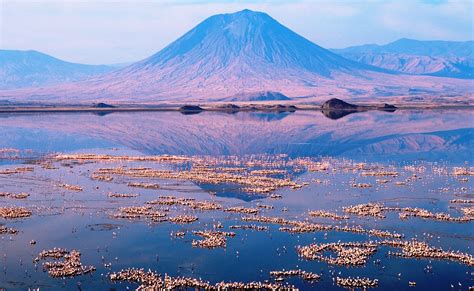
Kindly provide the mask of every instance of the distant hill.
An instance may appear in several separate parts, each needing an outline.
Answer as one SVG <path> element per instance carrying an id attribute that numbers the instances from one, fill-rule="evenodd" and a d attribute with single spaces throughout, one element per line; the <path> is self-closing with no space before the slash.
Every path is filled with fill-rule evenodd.
<path id="1" fill-rule="evenodd" d="M 407 39 L 401 39 L 385 45 L 377 45 L 373 44 L 349 47 L 344 49 L 333 49 L 332 51 L 352 60 L 371 65 L 387 69 L 410 74 L 440 76 L 443 77 L 466 78 L 470 79 L 474 78 L 474 41 L 466 41 L 462 42 L 450 41 L 423 41 Z"/>
<path id="2" fill-rule="evenodd" d="M 240 93 L 233 96 L 221 99 L 220 101 L 236 102 L 240 102 L 261 101 L 287 101 L 292 99 L 278 92 L 264 91 L 261 92 L 241 93 Z"/>
<path id="3" fill-rule="evenodd" d="M 473 94 L 472 83 L 468 80 L 407 75 L 351 60 L 323 48 L 294 32 L 265 13 L 246 10 L 234 13 L 214 15 L 208 18 L 166 47 L 148 58 L 112 72 L 83 81 L 44 88 L 7 91 L 0 91 L 0 100 L 21 101 L 91 103 L 102 102 L 110 104 L 117 102 L 204 102 L 217 101 L 246 92 L 278 92 L 292 100 L 321 101 L 337 97 L 347 100 L 354 99 L 379 102 L 376 98 L 400 98 L 405 95 L 411 100 L 421 100 L 442 94 L 456 97 Z M 276 96 L 240 96 L 241 101 L 246 98 L 268 99 Z"/>
<path id="4" fill-rule="evenodd" d="M 98 65 L 85 65 L 63 61 L 46 54 L 36 51 L 0 50 L 0 89 L 11 89 L 27 87 L 35 87 L 51 85 L 68 82 L 83 80 L 94 76 L 112 71 L 117 68 L 112 66 Z"/>

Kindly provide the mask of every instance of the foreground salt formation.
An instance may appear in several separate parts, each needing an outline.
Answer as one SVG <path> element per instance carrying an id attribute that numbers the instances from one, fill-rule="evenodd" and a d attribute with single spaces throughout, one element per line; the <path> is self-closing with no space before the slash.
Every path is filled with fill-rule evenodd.
<path id="1" fill-rule="evenodd" d="M 283 155 L 261 155 L 240 157 L 178 156 L 140 156 L 83 154 L 65 155 L 58 154 L 45 158 L 26 170 L 5 171 L 1 176 L 16 181 L 31 181 L 44 184 L 42 173 L 53 172 L 63 174 L 45 184 L 52 190 L 38 196 L 37 189 L 21 187 L 0 188 L 0 218 L 10 225 L 0 224 L 0 234 L 12 240 L 28 232 L 21 223 L 31 220 L 39 221 L 46 215 L 56 215 L 60 218 L 68 211 L 79 214 L 83 217 L 94 217 L 91 211 L 96 211 L 110 223 L 102 225 L 91 224 L 93 229 L 111 231 L 113 241 L 143 226 L 156 231 L 166 230 L 165 240 L 169 240 L 178 248 L 187 248 L 209 257 L 231 251 L 238 258 L 247 241 L 257 237 L 265 244 L 275 237 L 286 238 L 285 245 L 277 249 L 277 255 L 288 252 L 311 266 L 318 266 L 322 271 L 302 270 L 297 267 L 270 272 L 269 280 L 258 282 L 238 282 L 210 283 L 193 275 L 178 277 L 159 274 L 134 268 L 117 271 L 115 262 L 102 261 L 112 281 L 134 282 L 140 289 L 161 288 L 235 288 L 290 289 L 294 286 L 279 283 L 285 281 L 321 284 L 330 277 L 335 285 L 347 288 L 375 288 L 386 279 L 379 279 L 364 273 L 373 258 L 375 265 L 390 264 L 394 259 L 440 261 L 448 261 L 457 265 L 473 267 L 474 260 L 469 251 L 440 247 L 430 234 L 421 233 L 418 229 L 405 234 L 406 228 L 381 227 L 377 223 L 389 220 L 405 225 L 415 222 L 434 223 L 471 226 L 474 216 L 471 197 L 469 191 L 470 167 L 460 169 L 440 164 L 429 168 L 422 164 L 397 166 L 374 163 L 360 163 L 342 159 L 291 158 Z M 415 185 L 422 185 L 432 175 L 440 176 L 456 186 L 454 194 L 440 188 L 447 198 L 441 211 L 409 205 L 412 201 L 360 201 L 333 205 L 317 204 L 295 208 L 288 199 L 310 189 L 311 195 L 331 183 L 340 183 L 346 191 L 361 195 L 395 187 L 406 189 Z M 67 246 L 71 251 L 57 248 L 41 252 L 34 262 L 47 261 L 42 265 L 52 278 L 72 277 L 94 272 L 95 267 L 82 265 L 77 246 Z M 219 195 L 219 187 L 228 186 L 255 199 L 248 202 L 229 199 Z M 64 196 L 67 204 L 41 205 L 41 199 L 59 194 Z M 337 267 L 357 268 L 363 276 L 351 277 L 332 272 Z M 95 210 L 95 203 L 81 205 L 85 195 L 93 195 L 92 201 L 105 201 L 106 205 Z M 218 187 L 195 193 L 189 190 L 189 184 Z M 39 235 L 30 240 L 28 247 L 43 243 Z M 309 236 L 315 238 L 305 243 L 298 243 Z M 175 185 L 187 185 L 182 192 Z M 409 281 L 412 287 L 417 285 L 415 281 Z M 372 187 L 352 186 L 370 184 Z M 316 202 L 322 196 L 315 196 Z M 329 275 L 323 271 L 328 268 Z"/>

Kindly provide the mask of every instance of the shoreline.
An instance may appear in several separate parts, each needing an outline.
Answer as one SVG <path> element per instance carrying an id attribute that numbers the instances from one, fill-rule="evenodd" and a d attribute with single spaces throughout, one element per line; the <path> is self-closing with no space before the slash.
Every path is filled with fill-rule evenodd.
<path id="1" fill-rule="evenodd" d="M 284 104 L 276 103 L 274 104 L 232 104 L 240 107 L 220 107 L 214 104 L 209 104 L 195 105 L 201 107 L 197 110 L 182 110 L 182 106 L 189 106 L 184 104 L 176 105 L 151 105 L 141 104 L 127 105 L 112 107 L 98 107 L 82 105 L 50 105 L 28 106 L 16 105 L 0 106 L 0 113 L 102 113 L 125 112 L 179 112 L 185 114 L 196 114 L 204 111 L 236 113 L 237 112 L 283 112 L 306 111 L 322 111 L 322 105 L 310 105 Z M 474 109 L 474 105 L 463 105 L 441 104 L 437 105 L 427 104 L 414 105 L 410 104 L 405 105 L 401 104 L 396 104 L 396 110 L 430 110 L 453 109 L 460 109 L 469 110 Z M 380 110 L 372 105 L 366 104 L 367 108 L 363 111 Z"/>

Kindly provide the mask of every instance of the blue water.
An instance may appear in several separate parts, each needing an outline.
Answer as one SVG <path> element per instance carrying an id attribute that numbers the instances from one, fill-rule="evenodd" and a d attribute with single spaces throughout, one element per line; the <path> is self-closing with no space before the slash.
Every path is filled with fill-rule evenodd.
<path id="1" fill-rule="evenodd" d="M 290 158 L 302 157 L 348 159 L 395 167 L 401 171 L 405 165 L 426 166 L 426 173 L 417 173 L 422 179 L 402 187 L 375 184 L 376 177 L 362 177 L 357 173 L 294 172 L 293 178 L 311 184 L 300 190 L 280 189 L 276 192 L 284 197 L 279 200 L 272 200 L 260 195 L 249 196 L 232 185 L 203 185 L 185 181 L 158 181 L 164 189 L 152 190 L 127 187 L 124 181 L 103 182 L 91 180 L 90 175 L 96 168 L 118 166 L 122 164 L 57 164 L 58 169 L 44 170 L 34 164 L 35 172 L 16 176 L 0 175 L 0 191 L 31 193 L 27 200 L 16 200 L 0 197 L 0 206 L 19 205 L 35 209 L 33 217 L 17 220 L 0 220 L 4 224 L 21 230 L 18 235 L 2 235 L 0 242 L 0 287 L 9 290 L 24 290 L 28 288 L 98 290 L 136 288 L 134 283 L 111 283 L 107 277 L 107 273 L 130 267 L 148 268 L 164 274 L 194 277 L 213 282 L 267 280 L 271 270 L 299 268 L 323 275 L 319 282 L 310 283 L 292 277 L 286 281 L 301 289 L 340 290 L 333 281 L 334 274 L 379 278 L 379 290 L 410 289 L 407 281 L 417 281 L 416 289 L 451 290 L 451 284 L 462 290 L 472 284 L 472 268 L 455 262 L 421 259 L 386 258 L 387 248 L 382 246 L 364 267 L 340 267 L 317 261 L 308 261 L 298 257 L 294 247 L 315 242 L 362 241 L 375 238 L 364 235 L 338 232 L 294 234 L 278 231 L 278 225 L 270 225 L 269 233 L 235 229 L 236 237 L 228 239 L 226 248 L 210 250 L 191 247 L 192 230 L 211 229 L 216 220 L 222 222 L 226 231 L 230 225 L 243 224 L 238 213 L 184 211 L 199 217 L 199 221 L 188 225 L 112 219 L 111 215 L 119 206 L 140 205 L 161 195 L 173 195 L 204 200 L 216 200 L 227 206 L 253 207 L 258 203 L 274 205 L 274 210 L 265 210 L 262 215 L 281 216 L 291 219 L 304 219 L 306 211 L 322 209 L 340 212 L 342 207 L 358 203 L 375 202 L 411 207 L 420 207 L 459 216 L 459 211 L 450 206 L 449 199 L 473 199 L 471 177 L 465 183 L 450 175 L 436 175 L 431 171 L 437 167 L 472 166 L 474 143 L 473 112 L 468 110 L 444 110 L 416 111 L 400 110 L 394 113 L 378 112 L 352 114 L 336 119 L 327 118 L 321 112 L 301 111 L 293 113 L 203 113 L 195 115 L 183 115 L 175 112 L 115 113 L 102 116 L 91 114 L 7 114 L 0 116 L 0 148 L 15 148 L 20 150 L 16 157 L 0 159 L 0 170 L 36 161 L 56 152 L 66 152 L 150 155 L 159 154 L 210 155 L 288 154 Z M 348 223 L 403 233 L 409 239 L 417 237 L 437 247 L 472 253 L 474 230 L 471 223 L 446 223 L 412 218 L 402 222 L 395 213 L 389 213 L 385 219 L 351 217 Z M 91 274 L 65 279 L 50 278 L 40 265 L 34 266 L 32 261 L 41 250 L 59 247 L 81 250 L 83 265 L 93 265 L 98 269 Z M 56 187 L 59 182 L 84 186 L 83 192 L 72 192 Z M 126 199 L 108 198 L 108 192 L 141 194 L 137 198 Z M 368 189 L 352 188 L 353 179 L 377 185 Z M 188 232 L 184 238 L 172 238 L 170 232 L 179 230 Z M 315 218 L 316 222 L 338 224 L 330 220 Z M 405 171 L 396 181 L 409 177 L 412 173 Z M 129 166 L 156 166 L 145 163 L 135 163 Z M 425 272 L 426 265 L 433 266 L 433 272 Z M 172 208 L 171 213 L 178 213 L 179 209 Z M 316 179 L 328 182 L 312 183 Z M 36 245 L 28 244 L 34 238 Z M 382 264 L 373 264 L 379 258 Z M 109 269 L 104 263 L 113 263 Z"/>

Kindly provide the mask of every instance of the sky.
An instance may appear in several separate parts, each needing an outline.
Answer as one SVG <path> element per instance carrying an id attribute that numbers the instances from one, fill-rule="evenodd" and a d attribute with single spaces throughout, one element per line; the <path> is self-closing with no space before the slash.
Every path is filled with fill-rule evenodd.
<path id="1" fill-rule="evenodd" d="M 474 0 L 296 0 L 279 0 L 269 1 L 243 0 L 239 1 L 221 0 L 123 0 L 119 1 L 103 0 L 65 0 L 61 1 L 25 0 L 0 0 L 0 49 L 37 50 L 68 61 L 90 64 L 110 64 L 136 61 L 152 55 L 211 15 L 222 13 L 232 13 L 246 8 L 266 12 L 281 23 L 317 44 L 327 48 L 338 48 L 369 43 L 385 44 L 403 37 L 424 40 L 474 40 L 473 30 Z"/>

